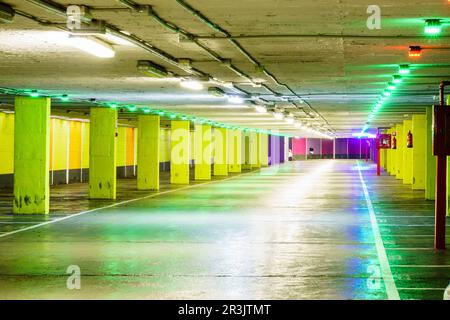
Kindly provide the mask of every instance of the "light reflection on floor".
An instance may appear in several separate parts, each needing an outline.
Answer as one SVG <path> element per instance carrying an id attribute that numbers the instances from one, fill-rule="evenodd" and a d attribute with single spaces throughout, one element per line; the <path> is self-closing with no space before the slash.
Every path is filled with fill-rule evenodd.
<path id="1" fill-rule="evenodd" d="M 275 172 L 252 173 L 235 179 L 181 191 L 88 214 L 19 234 L 0 240 L 0 298 L 62 298 L 199 299 L 386 299 L 383 283 L 377 288 L 368 288 L 369 266 L 378 265 L 378 261 L 366 206 L 354 161 L 320 160 L 285 164 Z M 81 290 L 66 290 L 66 267 L 77 264 L 82 269 Z"/>

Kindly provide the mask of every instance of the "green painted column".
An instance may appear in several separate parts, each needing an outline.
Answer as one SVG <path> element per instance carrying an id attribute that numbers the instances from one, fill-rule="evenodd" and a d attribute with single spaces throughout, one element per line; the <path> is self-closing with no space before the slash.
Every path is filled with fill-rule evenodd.
<path id="1" fill-rule="evenodd" d="M 260 158 L 260 137 L 259 133 L 254 132 L 250 132 L 250 161 L 251 167 L 252 169 L 261 167 Z"/>
<path id="2" fill-rule="evenodd" d="M 160 169 L 159 171 L 160 153 L 160 115 L 139 115 L 138 120 L 137 156 L 137 186 L 138 190 L 159 190 L 159 177 Z"/>
<path id="3" fill-rule="evenodd" d="M 211 126 L 203 124 L 195 124 L 194 137 L 194 151 L 195 173 L 195 180 L 211 180 L 211 169 L 212 147 L 212 139 Z"/>
<path id="4" fill-rule="evenodd" d="M 49 214 L 49 161 L 50 139 L 50 118 L 51 98 L 41 98 L 21 97 L 17 96 L 15 100 L 14 133 L 14 189 L 13 214 Z"/>
<path id="5" fill-rule="evenodd" d="M 236 130 L 230 130 L 228 136 L 228 150 L 229 152 L 228 159 L 229 167 L 228 165 L 229 172 L 234 173 L 240 173 L 242 170 L 242 151 L 243 131 L 234 129 Z"/>
<path id="6" fill-rule="evenodd" d="M 224 128 L 214 128 L 214 162 L 213 171 L 215 176 L 228 176 L 228 130 Z"/>
<path id="7" fill-rule="evenodd" d="M 189 184 L 189 172 L 190 150 L 190 122 L 182 120 L 172 120 L 171 123 L 171 148 L 170 171 L 170 183 L 175 184 Z"/>
<path id="8" fill-rule="evenodd" d="M 413 180 L 412 161 L 412 148 L 407 148 L 406 145 L 406 138 L 409 131 L 413 132 L 412 131 L 412 121 L 410 120 L 404 120 L 403 125 L 403 140 L 404 144 L 403 151 L 403 183 L 406 184 L 412 184 Z"/>
<path id="9" fill-rule="evenodd" d="M 89 198 L 94 199 L 116 199 L 116 153 L 117 143 L 116 139 L 117 125 L 117 110 L 110 108 L 91 108 L 90 113 L 90 131 L 89 135 L 90 139 L 89 150 Z"/>
<path id="10" fill-rule="evenodd" d="M 260 146 L 259 148 L 260 152 L 260 163 L 262 167 L 267 167 L 268 165 L 268 135 L 263 133 L 261 133 L 259 134 L 260 138 L 259 140 Z"/>
<path id="11" fill-rule="evenodd" d="M 433 153 L 433 107 L 431 106 L 426 108 L 426 132 L 425 130 L 426 138 L 426 154 L 425 161 L 426 165 L 425 178 L 425 198 L 428 200 L 435 200 L 436 170 L 436 159 Z"/>
<path id="12" fill-rule="evenodd" d="M 396 178 L 399 179 L 403 179 L 403 171 L 402 173 L 403 167 L 403 149 L 404 145 L 403 128 L 403 124 L 397 124 L 396 127 L 397 136 L 396 137 L 397 141 L 396 160 Z"/>
<path id="13" fill-rule="evenodd" d="M 424 190 L 426 182 L 425 183 L 426 161 L 426 115 L 413 114 L 412 119 L 413 146 L 412 151 L 412 188 L 416 190 Z"/>

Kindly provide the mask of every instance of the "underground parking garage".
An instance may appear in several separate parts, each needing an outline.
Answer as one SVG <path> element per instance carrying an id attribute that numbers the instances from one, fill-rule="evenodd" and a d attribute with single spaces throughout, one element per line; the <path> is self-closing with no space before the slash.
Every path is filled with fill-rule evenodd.
<path id="1" fill-rule="evenodd" d="M 444 300 L 450 297 L 449 211 L 450 151 L 450 2 L 442 0 L 422 1 L 371 1 L 250 0 L 246 1 L 168 0 L 0 0 L 0 300 L 46 299 L 249 300 Z M 270 312 L 256 304 L 246 312 Z M 187 306 L 179 312 L 195 312 Z"/>

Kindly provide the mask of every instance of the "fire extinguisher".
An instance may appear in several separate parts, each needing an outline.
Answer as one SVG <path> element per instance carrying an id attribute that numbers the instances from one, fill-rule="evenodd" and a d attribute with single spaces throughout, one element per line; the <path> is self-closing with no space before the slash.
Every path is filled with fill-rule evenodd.
<path id="1" fill-rule="evenodd" d="M 413 148 L 413 136 L 410 130 L 407 135 L 406 144 L 407 148 Z"/>
<path id="2" fill-rule="evenodd" d="M 397 143 L 396 136 L 393 136 L 392 141 L 392 149 L 397 149 Z"/>

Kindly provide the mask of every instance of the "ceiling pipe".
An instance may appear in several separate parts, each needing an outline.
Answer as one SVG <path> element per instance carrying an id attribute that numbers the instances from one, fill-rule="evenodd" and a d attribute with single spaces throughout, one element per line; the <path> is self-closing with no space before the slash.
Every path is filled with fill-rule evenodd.
<path id="1" fill-rule="evenodd" d="M 257 35 L 240 35 L 232 36 L 234 35 L 214 36 L 198 36 L 197 39 L 210 40 L 228 40 L 251 39 L 259 39 L 282 38 L 330 38 L 339 39 L 343 38 L 358 39 L 370 39 L 374 40 L 383 39 L 425 39 L 429 40 L 429 36 L 423 35 L 398 35 L 394 36 L 382 35 L 369 35 L 337 34 L 271 34 L 259 34 Z M 450 35 L 443 35 L 439 38 L 446 38 L 450 37 Z"/>

